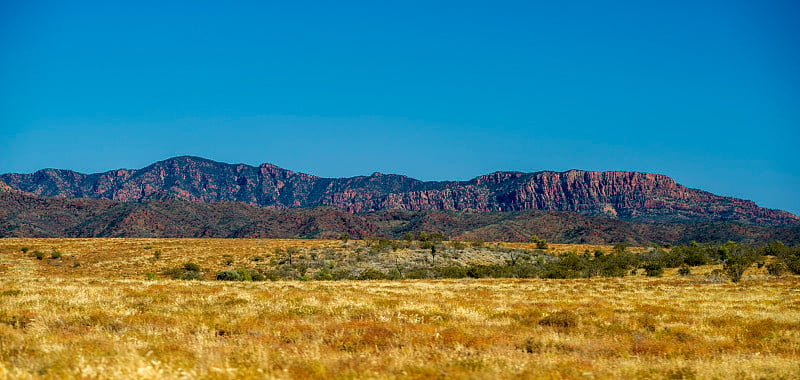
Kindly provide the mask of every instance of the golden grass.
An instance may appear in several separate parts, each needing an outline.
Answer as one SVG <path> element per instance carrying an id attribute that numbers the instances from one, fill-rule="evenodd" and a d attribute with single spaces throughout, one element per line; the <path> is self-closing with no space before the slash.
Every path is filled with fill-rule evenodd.
<path id="1" fill-rule="evenodd" d="M 142 274 L 191 260 L 209 268 L 224 268 L 223 253 L 243 262 L 255 255 L 268 256 L 276 246 L 339 245 L 331 241 L 180 239 L 1 239 L 0 254 L 0 378 L 476 378 L 800 378 L 800 278 L 794 275 L 776 279 L 750 274 L 740 284 L 707 282 L 702 276 L 650 278 L 639 276 L 569 280 L 486 280 L 291 282 L 144 281 Z M 37 260 L 18 251 L 24 246 L 50 253 L 52 246 L 63 255 L 60 260 Z M 162 251 L 162 258 L 153 260 L 154 250 Z M 72 269 L 73 260 L 82 265 Z"/>

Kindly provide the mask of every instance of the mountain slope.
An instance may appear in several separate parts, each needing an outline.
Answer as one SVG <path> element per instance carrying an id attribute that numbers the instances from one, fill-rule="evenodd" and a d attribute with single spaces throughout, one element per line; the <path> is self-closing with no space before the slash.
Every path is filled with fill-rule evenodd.
<path id="1" fill-rule="evenodd" d="M 577 212 L 586 215 L 603 215 L 629 221 L 654 222 L 700 222 L 733 221 L 757 225 L 799 225 L 800 218 L 784 211 L 761 208 L 751 201 L 721 196 L 683 186 L 663 175 L 633 172 L 590 172 L 575 170 L 564 172 L 498 172 L 465 181 L 426 182 L 400 175 L 376 174 L 349 178 L 323 178 L 284 169 L 266 163 L 257 167 L 241 164 L 227 164 L 196 157 L 182 156 L 159 162 L 138 170 L 123 169 L 87 175 L 66 170 L 46 169 L 30 174 L 2 174 L 0 179 L 14 188 L 42 196 L 73 198 L 96 198 L 130 202 L 142 202 L 156 200 L 184 200 L 210 203 L 232 201 L 280 209 L 300 207 L 331 206 L 353 213 L 365 213 L 383 210 L 446 210 L 488 212 L 497 211 L 552 210 Z"/>
<path id="2" fill-rule="evenodd" d="M 569 212 L 531 210 L 506 212 L 441 211 L 437 210 L 415 211 L 392 210 L 355 214 L 331 207 L 277 209 L 252 206 L 236 202 L 207 203 L 176 200 L 165 201 L 127 202 L 82 198 L 44 198 L 2 186 L 0 181 L 0 237 L 211 237 L 334 238 L 345 232 L 354 238 L 377 236 L 399 239 L 407 232 L 439 232 L 448 237 L 467 240 L 480 239 L 491 241 L 524 241 L 534 234 L 553 242 L 570 243 L 682 243 L 692 241 L 724 241 L 731 240 L 750 243 L 761 243 L 776 239 L 792 244 L 800 243 L 800 226 L 757 226 L 726 222 L 657 224 L 630 222 L 608 217 L 592 217 Z"/>

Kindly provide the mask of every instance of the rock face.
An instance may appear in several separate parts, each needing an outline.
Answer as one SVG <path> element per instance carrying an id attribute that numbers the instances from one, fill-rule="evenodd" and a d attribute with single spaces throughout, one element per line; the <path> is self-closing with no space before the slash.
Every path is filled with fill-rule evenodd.
<path id="1" fill-rule="evenodd" d="M 497 172 L 465 181 L 425 182 L 404 176 L 375 173 L 371 175 L 348 178 L 323 178 L 284 169 L 266 163 L 256 167 L 240 164 L 227 164 L 196 157 L 184 156 L 161 161 L 139 170 L 122 169 L 88 175 L 67 170 L 44 169 L 31 174 L 3 174 L 0 179 L 11 187 L 41 196 L 73 198 L 97 198 L 128 202 L 140 202 L 154 200 L 184 200 L 210 203 L 232 201 L 280 209 L 301 207 L 332 206 L 353 213 L 364 213 L 382 210 L 459 210 L 480 212 L 534 210 L 551 210 L 576 212 L 587 215 L 600 215 L 632 221 L 661 222 L 733 221 L 759 225 L 799 225 L 800 218 L 788 212 L 761 208 L 751 201 L 719 196 L 700 190 L 688 188 L 663 175 L 633 172 L 591 172 L 575 170 L 564 172 Z"/>

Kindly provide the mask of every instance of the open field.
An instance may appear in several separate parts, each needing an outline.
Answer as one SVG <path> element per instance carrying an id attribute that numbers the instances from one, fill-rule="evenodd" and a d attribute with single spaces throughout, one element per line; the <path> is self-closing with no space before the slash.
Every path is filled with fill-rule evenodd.
<path id="1" fill-rule="evenodd" d="M 532 279 L 480 279 L 381 281 L 314 281 L 240 282 L 167 280 L 159 273 L 191 260 L 201 266 L 209 280 L 216 271 L 238 266 L 256 266 L 273 261 L 275 249 L 297 248 L 304 253 L 341 249 L 340 241 L 176 239 L 1 239 L 0 244 L 0 377 L 106 378 L 800 378 L 800 276 L 769 277 L 760 269 L 752 266 L 739 283 L 712 281 L 703 274 L 719 266 L 696 267 L 690 276 L 678 276 L 670 269 L 663 278 L 638 276 L 560 280 Z M 20 251 L 24 247 L 47 254 L 41 260 Z M 476 249 L 474 259 L 494 261 Z M 549 251 L 565 252 L 569 246 L 552 246 Z M 156 280 L 145 280 L 146 273 L 159 274 Z M 572 247 L 578 251 L 606 247 Z M 414 255 L 400 249 L 398 255 Z"/>

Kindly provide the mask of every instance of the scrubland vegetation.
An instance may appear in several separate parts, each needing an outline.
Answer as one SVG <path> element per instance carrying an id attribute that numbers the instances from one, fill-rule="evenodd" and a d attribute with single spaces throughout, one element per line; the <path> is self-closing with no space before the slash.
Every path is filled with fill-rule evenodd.
<path id="1" fill-rule="evenodd" d="M 799 378 L 800 372 L 800 250 L 777 243 L 758 248 L 733 244 L 694 244 L 672 247 L 641 247 L 550 244 L 538 238 L 526 243 L 447 242 L 432 233 L 396 241 L 381 239 L 354 241 L 343 235 L 339 240 L 170 239 L 0 239 L 0 377 L 180 378 Z"/>

